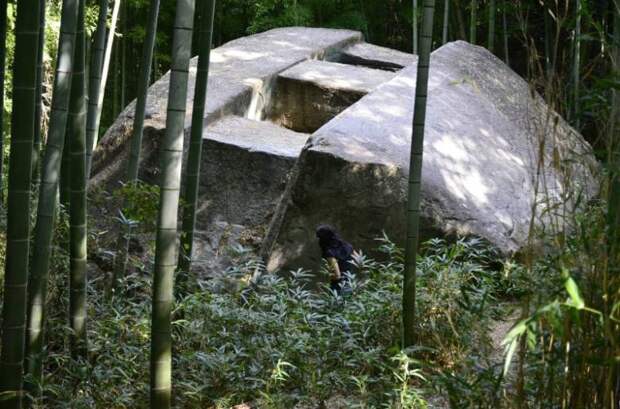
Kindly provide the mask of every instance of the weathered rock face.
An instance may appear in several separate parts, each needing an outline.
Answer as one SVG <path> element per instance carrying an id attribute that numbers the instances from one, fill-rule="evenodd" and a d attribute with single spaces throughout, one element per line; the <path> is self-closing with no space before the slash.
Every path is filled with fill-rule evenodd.
<path id="1" fill-rule="evenodd" d="M 233 115 L 262 120 L 266 106 L 271 103 L 272 88 L 278 74 L 299 63 L 311 59 L 337 59 L 346 47 L 361 41 L 361 34 L 356 31 L 306 28 L 277 29 L 232 41 L 212 51 L 205 118 L 208 124 L 228 115 Z M 93 159 L 92 184 L 115 183 L 124 174 L 130 146 L 127 142 L 131 135 L 135 102 L 131 102 L 124 110 L 103 137 Z M 148 162 L 155 146 L 148 142 L 160 137 L 165 127 L 169 72 L 150 87 L 148 94 L 145 127 L 145 148 L 140 157 Z M 191 60 L 188 84 L 187 113 L 185 127 L 189 130 L 191 118 L 197 58 Z"/>
<path id="2" fill-rule="evenodd" d="M 533 98 L 527 83 L 486 50 L 460 41 L 443 46 L 432 54 L 425 137 L 422 194 L 422 235 L 473 234 L 483 237 L 504 253 L 513 253 L 526 245 L 531 219 L 536 228 L 549 228 L 552 223 L 562 223 L 552 214 L 564 206 L 573 207 L 578 196 L 586 200 L 597 192 L 596 172 L 597 165 L 586 142 L 537 97 Z M 314 240 L 314 227 L 320 223 L 332 223 L 355 245 L 366 250 L 374 247 L 373 239 L 385 232 L 399 243 L 403 243 L 406 230 L 405 213 L 416 66 L 410 66 L 315 132 L 298 162 L 296 175 L 274 218 L 263 251 L 269 260 L 269 270 L 287 267 L 316 267 L 320 261 Z M 538 211 L 533 215 L 534 201 L 538 204 Z"/>
<path id="3" fill-rule="evenodd" d="M 213 50 L 208 90 L 197 238 L 198 260 L 218 253 L 220 226 L 233 226 L 234 237 L 248 237 L 255 248 L 262 242 L 261 252 L 271 269 L 318 266 L 319 258 L 313 233 L 317 223 L 334 223 L 354 245 L 368 252 L 376 246 L 374 239 L 384 231 L 401 244 L 405 233 L 405 209 L 416 65 L 415 56 L 361 42 L 359 32 L 288 27 L 236 40 Z M 532 219 L 536 228 L 544 228 L 555 221 L 553 214 L 559 204 L 574 205 L 579 194 L 586 199 L 596 194 L 595 174 L 598 168 L 585 141 L 537 97 L 532 97 L 527 83 L 486 50 L 458 41 L 433 52 L 425 140 L 422 201 L 423 235 L 470 234 L 480 235 L 506 254 L 520 250 L 526 243 Z M 94 158 L 91 183 L 114 188 L 125 170 L 134 106 L 132 102 L 105 135 Z M 158 140 L 165 130 L 165 111 L 169 77 L 168 73 L 150 88 L 140 178 L 156 183 L 158 168 Z M 188 93 L 186 128 L 189 132 L 193 91 Z M 191 65 L 189 87 L 194 90 L 196 60 Z M 216 270 L 227 263 L 214 261 L 205 270 Z M 533 215 L 534 202 L 549 210 Z"/>
<path id="4" fill-rule="evenodd" d="M 297 133 L 270 123 L 257 121 L 232 116 L 221 119 L 205 129 L 205 139 L 203 145 L 203 162 L 201 168 L 200 189 L 201 200 L 197 215 L 199 225 L 207 226 L 218 220 L 250 227 L 268 225 L 276 206 L 289 179 L 289 173 L 308 138 L 309 135 Z"/>

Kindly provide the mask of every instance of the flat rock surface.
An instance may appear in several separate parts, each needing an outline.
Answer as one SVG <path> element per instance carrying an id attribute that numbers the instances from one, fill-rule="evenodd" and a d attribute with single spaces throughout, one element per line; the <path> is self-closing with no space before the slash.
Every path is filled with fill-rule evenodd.
<path id="1" fill-rule="evenodd" d="M 361 40 L 361 34 L 357 31 L 313 28 L 292 27 L 272 30 L 232 41 L 212 50 L 206 111 L 205 116 L 208 124 L 226 115 L 236 115 L 259 119 L 272 83 L 277 74 L 302 61 L 314 58 L 324 59 L 338 52 L 344 47 Z M 93 160 L 93 170 L 91 183 L 96 184 L 106 179 L 117 178 L 122 172 L 118 169 L 126 164 L 125 160 L 128 156 L 129 144 L 135 106 L 135 101 L 126 107 L 102 138 Z M 147 98 L 147 111 L 150 117 L 145 122 L 145 138 L 160 137 L 165 127 L 167 99 L 169 87 L 169 72 L 150 87 Z M 197 58 L 192 58 L 190 66 L 187 103 L 186 130 L 190 127 L 196 71 Z"/>
<path id="2" fill-rule="evenodd" d="M 417 63 L 417 56 L 399 51 L 367 43 L 355 43 L 343 50 L 341 59 L 350 63 L 354 63 L 371 67 L 390 69 L 399 69 Z"/>
<path id="3" fill-rule="evenodd" d="M 232 145 L 251 152 L 263 152 L 268 154 L 287 157 L 297 159 L 309 136 L 309 135 L 295 132 L 266 121 L 257 121 L 235 116 L 228 116 L 208 126 L 204 131 L 204 138 L 221 144 Z"/>
<path id="4" fill-rule="evenodd" d="M 587 143 L 557 115 L 548 109 L 539 97 L 532 98 L 528 84 L 487 50 L 461 42 L 455 42 L 442 47 L 432 54 L 426 124 L 422 189 L 422 232 L 425 237 L 437 234 L 474 234 L 486 239 L 504 253 L 516 253 L 527 243 L 531 218 L 537 229 L 549 228 L 552 222 L 563 223 L 552 213 L 563 206 L 572 207 L 579 195 L 586 199 L 596 194 L 598 166 Z M 320 261 L 314 237 L 315 226 L 320 223 L 332 223 L 356 246 L 367 251 L 377 246 L 373 239 L 385 232 L 402 245 L 406 231 L 405 214 L 416 66 L 410 66 L 316 131 L 298 163 L 298 176 L 280 206 L 271 227 L 264 254 L 271 254 L 269 269 L 285 267 L 316 267 Z M 532 215 L 533 201 L 539 204 L 539 211 Z M 544 164 L 539 174 L 538 163 L 541 158 Z M 540 146 L 544 146 L 542 156 L 538 154 Z"/>
<path id="5" fill-rule="evenodd" d="M 380 85 L 392 79 L 396 74 L 392 72 L 331 62 L 315 60 L 309 60 L 296 65 L 281 73 L 278 77 L 287 79 L 311 83 L 321 88 L 335 90 L 350 91 L 365 94 L 370 92 Z"/>

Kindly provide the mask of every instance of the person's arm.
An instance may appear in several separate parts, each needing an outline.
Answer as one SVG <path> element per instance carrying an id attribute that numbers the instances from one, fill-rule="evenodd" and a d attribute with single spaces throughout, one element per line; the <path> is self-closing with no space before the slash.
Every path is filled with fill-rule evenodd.
<path id="1" fill-rule="evenodd" d="M 331 279 L 335 281 L 339 280 L 341 277 L 341 273 L 338 264 L 337 259 L 333 257 L 328 257 L 327 260 L 328 266 L 330 270 L 331 274 Z"/>

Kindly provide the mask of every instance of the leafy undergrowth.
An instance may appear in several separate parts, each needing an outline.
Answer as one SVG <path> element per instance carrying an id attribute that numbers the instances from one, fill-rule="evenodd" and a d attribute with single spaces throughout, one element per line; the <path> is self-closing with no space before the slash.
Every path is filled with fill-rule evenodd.
<path id="1" fill-rule="evenodd" d="M 502 366 L 490 361 L 491 342 L 488 338 L 489 326 L 499 307 L 494 297 L 507 291 L 502 273 L 492 267 L 496 257 L 480 241 L 470 239 L 451 244 L 438 240 L 429 241 L 420 263 L 418 294 L 419 346 L 409 351 L 400 350 L 402 252 L 385 238 L 380 249 L 386 253 L 386 261 L 379 262 L 360 256 L 360 276 L 353 279 L 353 294 L 343 299 L 325 288 L 316 289 L 317 278 L 303 271 L 294 272 L 289 279 L 267 274 L 249 285 L 246 279 L 256 268 L 256 264 L 248 264 L 229 271 L 225 278 L 202 281 L 198 290 L 179 300 L 174 314 L 173 379 L 175 407 L 188 408 L 227 408 L 244 402 L 259 408 L 321 407 L 321 402 L 335 396 L 344 397 L 348 407 L 379 408 L 425 408 L 427 399 L 442 393 L 461 406 L 479 407 L 480 401 L 492 402 Z M 89 362 L 75 362 L 69 356 L 65 313 L 67 309 L 64 277 L 58 275 L 53 279 L 48 337 L 48 353 L 43 399 L 37 407 L 104 408 L 139 408 L 148 406 L 150 313 L 150 278 L 148 273 L 137 273 L 127 277 L 123 284 L 124 292 L 110 300 L 105 299 L 103 281 L 94 278 L 90 284 Z"/>

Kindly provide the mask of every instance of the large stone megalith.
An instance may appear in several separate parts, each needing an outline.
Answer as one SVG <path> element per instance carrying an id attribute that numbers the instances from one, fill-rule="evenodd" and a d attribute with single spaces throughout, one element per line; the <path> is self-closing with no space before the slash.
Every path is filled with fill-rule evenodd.
<path id="1" fill-rule="evenodd" d="M 266 259 L 270 270 L 304 267 L 315 268 L 320 261 L 313 230 L 318 223 L 332 223 L 357 247 L 370 252 L 383 231 L 402 245 L 405 232 L 405 207 L 416 67 L 415 56 L 362 42 L 362 35 L 356 31 L 293 27 L 273 30 L 229 42 L 213 50 L 209 77 L 197 231 L 197 248 L 206 255 L 217 254 L 223 232 L 230 225 L 236 236 L 252 236 L 254 249 Z M 517 252 L 526 245 L 531 225 L 538 229 L 565 228 L 555 214 L 590 199 L 597 191 L 597 164 L 586 141 L 532 93 L 527 83 L 485 49 L 457 41 L 437 49 L 432 56 L 424 163 L 422 209 L 424 235 L 474 234 L 485 239 L 505 253 Z M 91 184 L 113 189 L 119 184 L 128 155 L 135 102 L 130 104 L 106 133 L 94 157 Z M 158 175 L 158 143 L 164 132 L 169 73 L 149 88 L 140 178 L 154 184 Z M 189 131 L 196 61 L 190 66 L 186 136 Z"/>

